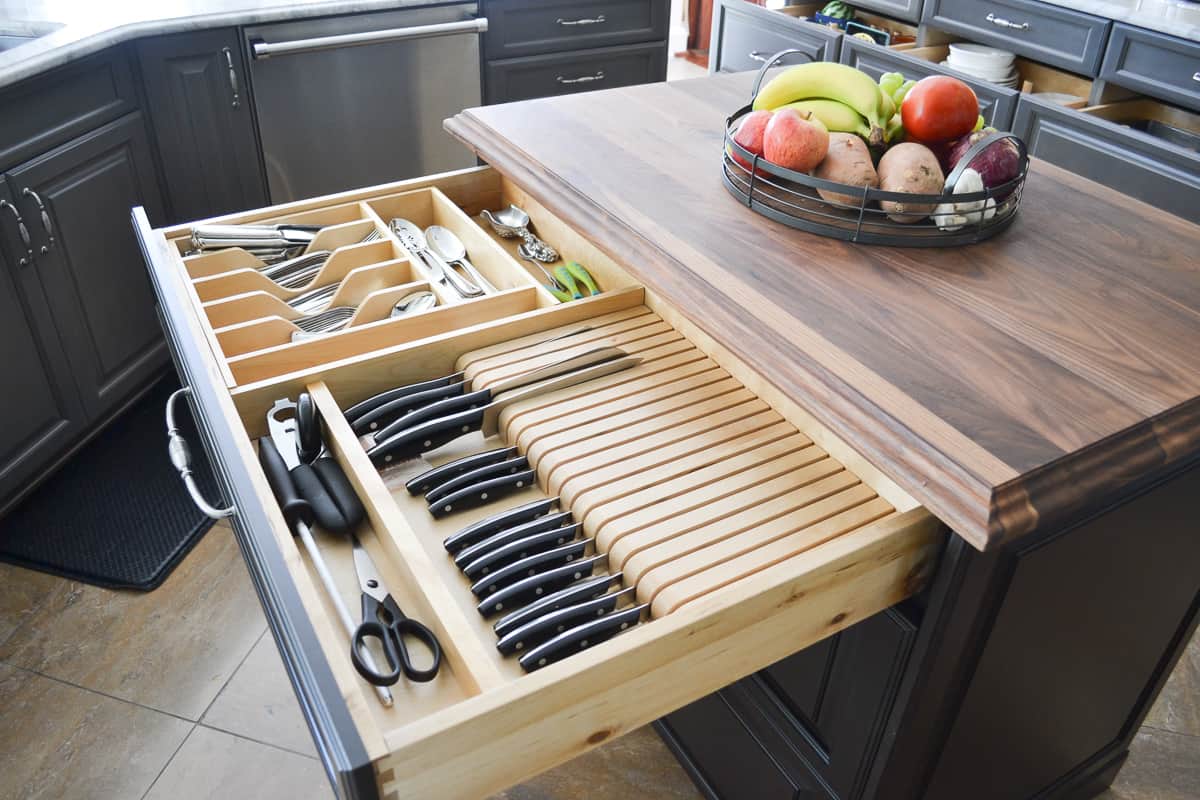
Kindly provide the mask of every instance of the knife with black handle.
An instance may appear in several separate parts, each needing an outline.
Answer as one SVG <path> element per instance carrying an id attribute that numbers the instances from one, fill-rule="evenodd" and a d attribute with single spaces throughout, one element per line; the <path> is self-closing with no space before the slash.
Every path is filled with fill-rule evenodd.
<path id="1" fill-rule="evenodd" d="M 442 498 L 435 504 L 430 505 L 429 510 L 432 516 L 439 519 L 457 511 L 479 507 L 534 485 L 536 481 L 536 471 L 529 469 L 478 483 L 452 493 Z"/>
<path id="2" fill-rule="evenodd" d="M 401 430 L 408 425 L 399 423 L 404 419 L 446 399 L 455 399 L 463 395 L 467 390 L 466 384 L 462 382 L 454 382 L 399 397 L 369 411 L 357 419 L 352 428 L 358 436 L 368 436 L 371 444 L 382 439 L 384 430 Z"/>
<path id="3" fill-rule="evenodd" d="M 465 576 L 472 581 L 478 581 L 501 569 L 531 556 L 546 552 L 574 541 L 582 527 L 579 523 L 531 534 L 489 551 L 466 564 L 462 569 Z"/>
<path id="4" fill-rule="evenodd" d="M 607 592 L 610 586 L 621 583 L 622 573 L 618 572 L 590 577 L 543 596 L 524 607 L 511 611 L 495 623 L 494 630 L 497 636 L 502 638 L 527 623 L 546 614 L 599 596 Z"/>
<path id="5" fill-rule="evenodd" d="M 556 529 L 565 524 L 569 525 L 572 518 L 571 511 L 560 511 L 501 531 L 461 550 L 454 557 L 455 563 L 460 569 L 496 549 L 532 535 Z"/>
<path id="6" fill-rule="evenodd" d="M 446 463 L 428 470 L 406 482 L 405 487 L 411 495 L 424 495 L 452 479 L 477 469 L 506 461 L 517 456 L 518 452 L 517 447 L 504 447 L 465 456 Z"/>
<path id="7" fill-rule="evenodd" d="M 530 466 L 528 460 L 523 456 L 516 455 L 504 461 L 481 466 L 447 480 L 429 490 L 425 495 L 425 499 L 431 506 L 436 505 L 439 500 L 461 490 L 492 479 L 506 476 L 529 470 Z"/>
<path id="8" fill-rule="evenodd" d="M 477 597 L 482 598 L 492 594 L 523 579 L 545 573 L 562 566 L 568 566 L 583 557 L 593 539 L 583 539 L 529 555 L 500 568 L 491 571 L 472 584 L 471 591 Z"/>
<path id="9" fill-rule="evenodd" d="M 646 603 L 615 611 L 599 618 L 570 629 L 535 647 L 520 657 L 519 662 L 523 669 L 530 672 L 604 641 L 638 624 L 651 607 Z"/>
<path id="10" fill-rule="evenodd" d="M 606 560 L 608 555 L 600 554 L 573 562 L 569 564 L 521 579 L 487 596 L 477 605 L 477 609 L 485 618 L 525 605 L 593 574 L 596 565 Z"/>
<path id="11" fill-rule="evenodd" d="M 343 413 L 355 432 L 360 435 L 368 431 L 359 429 L 356 423 L 366 414 L 392 401 L 428 390 L 462 382 L 465 373 L 459 372 L 450 375 L 414 384 L 393 388 L 370 397 L 346 409 Z"/>
<path id="12" fill-rule="evenodd" d="M 519 652 L 528 650 L 580 624 L 603 616 L 612 612 L 625 597 L 633 598 L 636 589 L 632 587 L 615 592 L 608 593 L 592 599 L 556 610 L 536 618 L 512 631 L 497 642 L 497 648 L 500 653 L 507 656 Z"/>
<path id="13" fill-rule="evenodd" d="M 548 498 L 534 501 L 490 516 L 474 523 L 451 535 L 443 542 L 447 551 L 454 554 L 466 548 L 500 532 L 524 523 L 530 522 L 549 513 L 557 502 L 557 498 Z"/>

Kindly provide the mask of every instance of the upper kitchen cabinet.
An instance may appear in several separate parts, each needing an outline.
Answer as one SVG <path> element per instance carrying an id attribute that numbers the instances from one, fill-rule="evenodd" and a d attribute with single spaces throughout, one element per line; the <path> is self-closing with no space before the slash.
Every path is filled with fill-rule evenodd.
<path id="1" fill-rule="evenodd" d="M 170 219 L 198 219 L 265 204 L 266 195 L 242 53 L 236 29 L 223 29 L 152 38 L 139 43 L 137 49 L 155 140 L 162 158 Z"/>
<path id="2" fill-rule="evenodd" d="M 144 205 L 152 217 L 161 219 L 163 207 L 142 115 L 134 112 L 11 170 L 6 175 L 11 194 L 30 231 L 37 270 L 87 416 L 95 420 L 120 405 L 164 367 L 166 356 L 163 337 L 155 313 L 155 302 L 129 220 L 129 208 Z"/>
<path id="3" fill-rule="evenodd" d="M 83 423 L 83 414 L 64 353 L 48 310 L 34 264 L 24 243 L 21 228 L 24 224 L 0 181 L 0 360 L 10 372 L 10 389 L 4 401 L 5 421 L 0 428 L 0 510 L 8 507 L 18 494 L 28 488 L 30 479 L 47 466 L 79 436 Z"/>

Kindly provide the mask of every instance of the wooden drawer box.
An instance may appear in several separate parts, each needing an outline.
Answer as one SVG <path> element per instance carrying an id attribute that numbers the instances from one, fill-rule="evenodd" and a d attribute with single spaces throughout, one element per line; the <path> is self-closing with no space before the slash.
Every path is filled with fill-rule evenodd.
<path id="1" fill-rule="evenodd" d="M 540 233 L 570 258 L 586 262 L 605 292 L 595 297 L 461 320 L 462 325 L 340 344 L 330 352 L 310 350 L 285 373 L 231 387 L 225 380 L 176 241 L 187 229 L 151 230 L 139 209 L 134 219 L 154 279 L 174 357 L 191 396 L 206 449 L 234 511 L 233 524 L 297 694 L 334 786 L 343 797 L 471 798 L 489 795 L 709 694 L 918 591 L 934 567 L 945 531 L 930 514 L 679 314 L 631 283 L 623 270 L 508 181 L 483 168 L 249 213 L 245 219 L 285 218 L 358 204 L 377 208 L 414 189 L 435 188 L 473 217 L 476 210 L 516 202 L 530 212 Z M 614 639 L 529 674 L 497 652 L 491 625 L 475 612 L 467 582 L 441 548 L 444 536 L 499 509 L 492 506 L 434 521 L 422 501 L 402 490 L 403 476 L 377 473 L 339 410 L 386 389 L 464 369 L 480 384 L 604 342 L 618 344 L 644 360 L 626 376 L 532 400 L 502 419 L 503 435 L 537 463 L 538 483 L 512 502 L 554 494 L 576 514 L 610 560 L 619 559 L 652 617 Z M 447 657 L 433 683 L 394 685 L 395 705 L 385 708 L 350 664 L 347 640 L 307 558 L 293 541 L 256 459 L 255 439 L 265 433 L 265 413 L 276 399 L 310 391 L 325 422 L 327 443 L 367 506 L 368 520 L 358 532 L 402 608 L 435 629 Z M 322 551 L 351 608 L 358 604 L 348 543 L 317 533 Z M 723 447 L 741 446 L 737 469 L 709 457 L 707 478 L 690 470 L 704 436 L 719 436 Z M 485 446 L 477 435 L 428 454 L 433 463 Z M 756 421 L 755 447 L 728 432 L 736 419 Z"/>
<path id="2" fill-rule="evenodd" d="M 509 102 L 625 86 L 664 80 L 666 67 L 666 51 L 661 42 L 525 57 L 489 62 L 486 67 L 486 100 L 488 104 Z"/>
<path id="3" fill-rule="evenodd" d="M 1170 102 L 1200 111 L 1200 43 L 1158 33 L 1115 22 L 1099 75 L 1106 81 Z"/>
<path id="4" fill-rule="evenodd" d="M 490 60 L 642 42 L 661 41 L 667 38 L 669 3 L 664 0 L 589 0 L 583 3 L 572 0 L 515 0 L 514 2 L 492 3 L 487 8 L 489 28 L 484 40 L 486 58 Z"/>

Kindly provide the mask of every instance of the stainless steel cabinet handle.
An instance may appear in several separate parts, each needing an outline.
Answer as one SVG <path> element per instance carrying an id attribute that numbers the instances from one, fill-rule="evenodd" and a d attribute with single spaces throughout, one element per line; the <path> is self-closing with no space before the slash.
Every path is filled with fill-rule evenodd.
<path id="1" fill-rule="evenodd" d="M 1199 82 L 1200 82 L 1200 72 L 1197 72 L 1192 75 L 1192 80 Z"/>
<path id="2" fill-rule="evenodd" d="M 475 18 L 456 22 L 434 24 L 296 40 L 276 43 L 258 41 L 252 42 L 252 51 L 255 58 L 260 60 L 272 57 L 388 42 L 428 38 L 466 33 L 482 33 L 488 30 L 487 18 Z"/>
<path id="3" fill-rule="evenodd" d="M 16 206 L 0 198 L 0 209 L 7 208 L 12 212 L 16 220 L 20 237 L 26 249 L 27 255 L 19 259 L 19 266 L 25 266 L 30 264 L 33 258 L 33 254 L 30 234 Z"/>
<path id="4" fill-rule="evenodd" d="M 594 18 L 583 18 L 572 20 L 568 20 L 561 18 L 556 19 L 556 23 L 562 26 L 573 26 L 584 25 L 601 24 L 606 22 L 606 16 L 601 14 Z"/>
<path id="5" fill-rule="evenodd" d="M 232 93 L 232 97 L 231 106 L 236 109 L 240 107 L 240 97 L 236 70 L 234 64 L 231 49 L 223 46 L 222 51 L 224 55 L 227 66 L 230 85 Z"/>
<path id="6" fill-rule="evenodd" d="M 758 51 L 750 51 L 748 54 L 749 58 L 755 61 L 764 62 L 768 59 Z"/>
<path id="7" fill-rule="evenodd" d="M 209 504 L 202 495 L 191 469 L 190 449 L 186 441 L 179 433 L 175 421 L 175 405 L 177 398 L 191 393 L 190 387 L 183 387 L 173 392 L 168 398 L 165 407 L 165 416 L 168 438 L 168 452 L 172 464 L 177 470 L 191 498 L 200 511 L 212 519 L 217 520 L 229 517 L 235 514 L 236 508 L 232 506 L 220 509 Z"/>
<path id="8" fill-rule="evenodd" d="M 1031 29 L 1029 22 L 1017 23 L 997 16 L 993 13 L 989 12 L 985 20 L 994 25 L 1022 31 Z"/>
<path id="9" fill-rule="evenodd" d="M 48 253 L 50 248 L 54 246 L 55 242 L 54 232 L 50 217 L 41 199 L 36 192 L 27 187 L 23 189 L 22 195 L 32 198 L 39 209 L 42 225 L 47 236 L 48 244 L 41 247 L 40 252 L 44 255 Z"/>
<path id="10" fill-rule="evenodd" d="M 599 70 L 593 75 L 587 75 L 574 78 L 565 78 L 561 75 L 555 77 L 557 82 L 565 85 L 583 83 L 603 80 L 605 76 L 604 70 Z"/>

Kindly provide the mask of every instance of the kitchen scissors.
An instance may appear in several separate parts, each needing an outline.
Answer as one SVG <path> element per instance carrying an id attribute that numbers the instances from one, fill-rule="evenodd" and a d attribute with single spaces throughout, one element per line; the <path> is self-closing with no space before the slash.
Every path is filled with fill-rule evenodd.
<path id="1" fill-rule="evenodd" d="M 356 536 L 352 536 L 354 562 L 362 594 L 362 622 L 354 632 L 351 645 L 351 655 L 356 669 L 365 680 L 377 686 L 389 686 L 395 684 L 402 674 L 413 682 L 428 682 L 438 674 L 442 658 L 440 643 L 432 630 L 423 624 L 404 615 L 395 600 L 385 586 L 371 558 Z M 359 653 L 366 647 L 368 639 L 376 639 L 380 644 L 387 668 L 386 672 L 364 662 Z M 421 670 L 415 666 L 410 658 L 409 643 L 413 639 L 429 650 L 432 657 L 432 665 Z"/>

